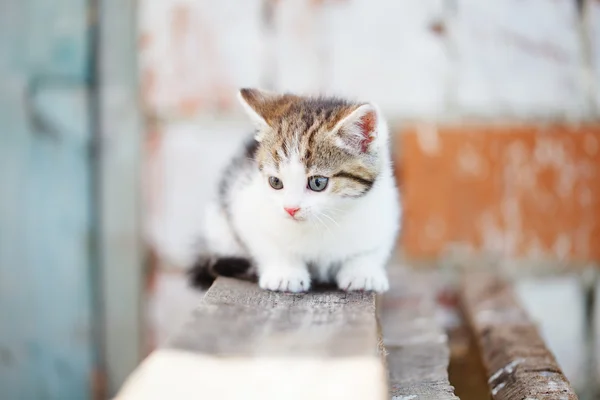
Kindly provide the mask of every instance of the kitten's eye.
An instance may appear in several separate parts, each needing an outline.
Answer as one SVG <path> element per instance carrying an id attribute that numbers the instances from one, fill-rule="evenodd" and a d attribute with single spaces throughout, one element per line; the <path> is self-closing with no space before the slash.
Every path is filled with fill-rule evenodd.
<path id="1" fill-rule="evenodd" d="M 312 191 L 319 192 L 323 191 L 327 186 L 329 178 L 321 176 L 313 176 L 308 179 L 308 186 Z"/>
<path id="2" fill-rule="evenodd" d="M 279 178 L 272 176 L 268 178 L 268 180 L 271 187 L 276 190 L 279 190 L 283 188 L 283 183 Z"/>

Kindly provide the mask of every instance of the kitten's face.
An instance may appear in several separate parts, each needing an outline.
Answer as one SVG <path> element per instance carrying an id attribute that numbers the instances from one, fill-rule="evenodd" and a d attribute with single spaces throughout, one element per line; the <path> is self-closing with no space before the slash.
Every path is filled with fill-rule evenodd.
<path id="1" fill-rule="evenodd" d="M 316 221 L 326 225 L 332 224 L 337 218 L 353 201 L 366 195 L 373 185 L 381 168 L 380 155 L 386 144 L 381 132 L 386 129 L 373 105 L 351 103 L 335 99 L 321 98 L 317 99 L 288 95 L 279 95 L 254 90 L 244 89 L 240 92 L 242 101 L 257 124 L 256 140 L 260 141 L 255 157 L 264 181 L 264 191 L 282 217 L 298 221 Z"/>

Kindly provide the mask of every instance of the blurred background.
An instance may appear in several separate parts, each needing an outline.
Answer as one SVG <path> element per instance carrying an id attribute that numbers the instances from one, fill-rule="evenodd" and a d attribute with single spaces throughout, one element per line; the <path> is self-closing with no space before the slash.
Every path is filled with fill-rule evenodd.
<path id="1" fill-rule="evenodd" d="M 598 347 L 598 309 L 594 310 L 600 239 L 600 1 L 589 0 L 109 0 L 0 0 L 0 399 L 100 399 L 114 392 L 140 360 L 175 331 L 203 294 L 187 288 L 184 270 L 193 253 L 203 207 L 211 196 L 219 171 L 252 127 L 235 100 L 237 87 L 252 86 L 310 94 L 327 93 L 377 102 L 392 126 L 394 159 L 405 214 L 395 262 L 417 269 L 439 269 L 451 275 L 464 268 L 490 269 L 515 277 L 517 290 L 574 386 L 583 394 L 600 375 L 594 364 Z"/>

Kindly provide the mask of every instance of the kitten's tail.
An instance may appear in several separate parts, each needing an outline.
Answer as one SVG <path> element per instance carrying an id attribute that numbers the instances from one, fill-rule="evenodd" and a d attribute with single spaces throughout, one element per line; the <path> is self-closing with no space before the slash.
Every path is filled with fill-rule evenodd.
<path id="1" fill-rule="evenodd" d="M 248 280 L 254 277 L 252 265 L 249 259 L 240 257 L 220 257 L 200 256 L 188 272 L 189 283 L 194 287 L 205 290 L 209 288 L 218 276 L 231 277 Z"/>

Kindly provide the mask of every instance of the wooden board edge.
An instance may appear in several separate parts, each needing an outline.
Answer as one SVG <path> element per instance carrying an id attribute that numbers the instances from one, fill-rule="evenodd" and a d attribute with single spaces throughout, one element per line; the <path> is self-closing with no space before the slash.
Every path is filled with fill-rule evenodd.
<path id="1" fill-rule="evenodd" d="M 384 368 L 379 357 L 353 357 L 327 358 L 309 357 L 305 358 L 267 357 L 248 358 L 211 356 L 177 350 L 161 349 L 151 354 L 129 378 L 114 400 L 139 400 L 190 399 L 194 398 L 231 400 L 244 399 L 259 399 L 264 400 L 285 398 L 287 400 L 342 398 L 346 400 L 386 399 L 388 391 Z"/>
<path id="2" fill-rule="evenodd" d="M 459 286 L 461 306 L 477 343 L 487 375 L 489 386 L 493 400 L 509 400 L 515 398 L 537 398 L 541 395 L 546 400 L 578 400 L 577 395 L 557 363 L 555 357 L 548 348 L 535 325 L 519 302 L 509 282 L 497 275 L 481 272 L 463 275 Z"/>

